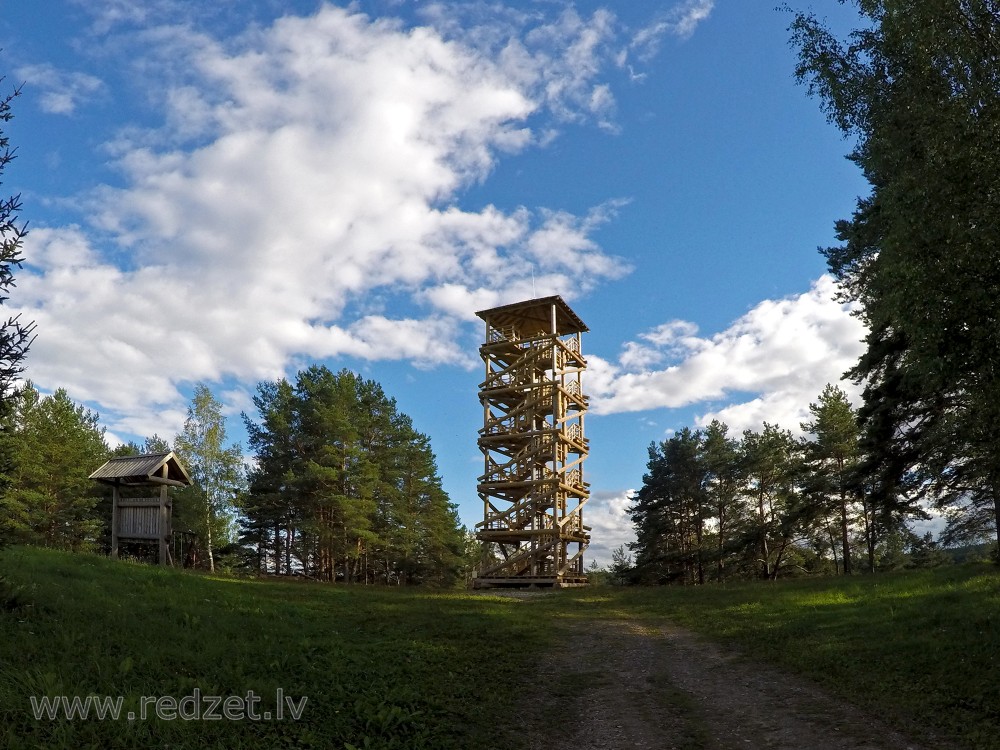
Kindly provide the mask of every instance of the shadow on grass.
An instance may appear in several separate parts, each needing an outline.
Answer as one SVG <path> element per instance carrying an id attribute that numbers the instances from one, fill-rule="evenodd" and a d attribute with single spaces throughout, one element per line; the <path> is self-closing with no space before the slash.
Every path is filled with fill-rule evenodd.
<path id="1" fill-rule="evenodd" d="M 488 748 L 493 727 L 510 707 L 524 671 L 551 637 L 518 602 L 452 594 L 436 596 L 415 590 L 233 580 L 37 549 L 15 548 L 0 556 L 0 573 L 25 592 L 30 606 L 0 613 L 1 706 L 0 747 L 58 747 L 285 748 Z M 300 719 L 279 721 L 76 720 L 32 718 L 30 696 L 123 696 L 123 715 L 139 707 L 144 696 L 245 696 L 251 691 L 261 698 L 261 710 L 274 710 L 278 688 L 291 699 L 309 698 Z"/>

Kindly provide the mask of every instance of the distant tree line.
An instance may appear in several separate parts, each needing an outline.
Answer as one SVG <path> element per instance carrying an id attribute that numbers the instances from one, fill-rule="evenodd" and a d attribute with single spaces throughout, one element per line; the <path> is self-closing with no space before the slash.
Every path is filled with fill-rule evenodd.
<path id="1" fill-rule="evenodd" d="M 730 437 L 727 425 L 715 420 L 701 431 L 684 428 L 666 440 L 650 445 L 647 472 L 629 510 L 637 532 L 632 579 L 639 582 L 699 584 L 735 578 L 771 579 L 805 573 L 847 574 L 896 567 L 904 563 L 904 553 L 921 564 L 945 560 L 930 537 L 919 538 L 910 531 L 906 521 L 928 517 L 920 502 L 921 492 L 887 498 L 871 491 L 872 482 L 857 417 L 842 389 L 830 384 L 809 408 L 812 419 L 801 426 L 805 436 L 796 439 L 789 430 L 765 423 L 761 431 L 745 430 L 740 438 Z M 988 519 L 977 518 L 973 510 L 951 512 L 943 538 L 952 541 L 980 540 L 993 531 Z"/>
<path id="2" fill-rule="evenodd" d="M 457 582 L 465 572 L 469 542 L 439 478 L 430 443 L 375 382 L 345 370 L 335 374 L 324 367 L 312 367 L 298 374 L 294 384 L 284 380 L 259 384 L 255 402 L 260 411 L 259 422 L 244 414 L 254 455 L 246 465 L 240 445 L 227 443 L 222 406 L 205 385 L 197 384 L 182 431 L 170 442 L 154 434 L 141 444 L 128 443 L 109 450 L 98 414 L 72 401 L 64 389 L 44 397 L 29 381 L 6 396 L 7 411 L 0 419 L 0 454 L 9 458 L 0 493 L 0 540 L 77 550 L 109 550 L 110 490 L 87 477 L 109 457 L 173 450 L 192 476 L 193 486 L 173 491 L 173 529 L 188 532 L 195 545 L 189 560 L 213 570 L 220 561 L 230 568 L 266 574 L 298 574 L 328 581 L 443 585 Z"/>

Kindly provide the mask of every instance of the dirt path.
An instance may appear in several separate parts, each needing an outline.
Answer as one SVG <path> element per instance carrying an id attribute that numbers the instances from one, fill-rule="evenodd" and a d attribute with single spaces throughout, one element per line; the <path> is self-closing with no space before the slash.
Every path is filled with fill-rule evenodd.
<path id="1" fill-rule="evenodd" d="M 595 621 L 582 628 L 566 648 L 548 658 L 540 667 L 525 702 L 525 725 L 520 737 L 530 736 L 528 748 L 540 750 L 617 750 L 624 747 L 656 750 L 925 750 L 873 718 L 863 716 L 860 710 L 810 684 L 774 668 L 756 664 L 673 626 L 644 627 L 618 621 Z"/>

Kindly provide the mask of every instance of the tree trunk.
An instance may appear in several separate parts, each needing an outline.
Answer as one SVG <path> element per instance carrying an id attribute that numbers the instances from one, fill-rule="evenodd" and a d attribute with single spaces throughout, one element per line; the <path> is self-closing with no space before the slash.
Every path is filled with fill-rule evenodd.
<path id="1" fill-rule="evenodd" d="M 704 585 L 705 581 L 705 577 L 703 555 L 703 521 L 700 510 L 697 518 L 696 537 L 697 551 L 696 549 L 697 561 L 697 567 L 698 585 Z"/>
<path id="2" fill-rule="evenodd" d="M 213 515 L 210 500 L 206 513 L 206 546 L 210 572 L 215 572 L 214 563 L 212 529 Z"/>
<path id="3" fill-rule="evenodd" d="M 281 575 L 281 559 L 282 559 L 280 527 L 275 523 L 274 532 L 274 569 L 275 575 Z"/>
<path id="4" fill-rule="evenodd" d="M 850 575 L 852 571 L 850 551 L 849 528 L 848 519 L 848 505 L 845 494 L 841 492 L 841 532 L 844 575 Z"/>
<path id="5" fill-rule="evenodd" d="M 765 580 L 771 578 L 771 570 L 769 562 L 769 553 L 767 541 L 767 533 L 763 494 L 759 492 L 758 499 L 758 513 L 760 525 L 760 549 L 763 567 L 762 573 Z"/>
<path id="6" fill-rule="evenodd" d="M 781 543 L 777 549 L 776 559 L 770 575 L 770 580 L 776 580 L 784 554 L 791 541 L 787 538 L 782 539 Z"/>
<path id="7" fill-rule="evenodd" d="M 867 499 L 862 495 L 862 505 L 864 524 L 864 529 L 868 562 L 869 572 L 875 574 L 875 550 L 874 527 L 871 517 L 871 513 Z"/>
<path id="8" fill-rule="evenodd" d="M 998 555 L 997 560 L 1000 561 L 1000 492 L 997 491 L 1000 489 L 1000 482 L 995 481 L 991 483 L 991 487 L 994 503 L 995 525 L 998 548 Z"/>
<path id="9" fill-rule="evenodd" d="M 723 579 L 724 567 L 724 563 L 723 559 L 724 553 L 725 509 L 720 505 L 719 509 L 718 548 L 717 573 L 719 582 Z"/>
<path id="10" fill-rule="evenodd" d="M 836 539 L 833 533 L 833 525 L 827 517 L 824 517 L 825 524 L 830 541 L 832 554 L 833 554 L 835 566 L 835 575 L 840 574 L 840 564 L 837 547 Z"/>

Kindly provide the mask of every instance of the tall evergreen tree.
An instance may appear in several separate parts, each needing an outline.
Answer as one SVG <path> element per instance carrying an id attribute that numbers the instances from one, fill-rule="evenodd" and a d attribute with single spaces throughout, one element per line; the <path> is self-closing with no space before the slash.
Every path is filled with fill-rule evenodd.
<path id="1" fill-rule="evenodd" d="M 14 271 L 23 263 L 22 248 L 23 240 L 27 233 L 25 223 L 19 223 L 19 213 L 21 209 L 20 195 L 0 199 L 0 307 L 8 300 L 11 290 L 15 286 Z M 0 416 L 16 380 L 23 371 L 23 361 L 33 339 L 34 323 L 21 321 L 19 316 L 13 316 L 0 323 Z M 0 127 L 0 178 L 16 156 L 8 135 Z M 0 98 L 0 122 L 5 123 L 13 119 L 12 102 L 20 93 L 20 87 Z M 6 80 L 0 76 L 0 83 Z"/>
<path id="2" fill-rule="evenodd" d="M 801 506 L 797 483 L 799 479 L 798 446 L 791 433 L 772 424 L 764 423 L 762 431 L 758 433 L 748 430 L 744 432 L 742 447 L 751 519 L 747 531 L 747 537 L 754 541 L 753 547 L 760 577 L 773 579 L 777 577 L 800 530 Z"/>
<path id="3" fill-rule="evenodd" d="M 836 517 L 843 572 L 846 576 L 852 574 L 851 545 L 851 529 L 857 486 L 854 475 L 859 459 L 859 432 L 854 410 L 843 389 L 827 383 L 817 402 L 809 405 L 812 420 L 800 426 L 811 437 L 802 444 L 809 471 L 808 491 L 817 503 L 817 510 Z"/>
<path id="4" fill-rule="evenodd" d="M 29 381 L 14 394 L 12 411 L 5 419 L 5 426 L 12 439 L 14 467 L 10 474 L 10 488 L 0 499 L 0 524 L 8 536 L 23 542 L 67 549 L 93 549 L 102 537 L 104 521 L 95 510 L 101 498 L 101 491 L 88 476 L 107 459 L 108 451 L 96 413 L 72 401 L 65 390 L 60 389 L 50 396 L 41 396 Z"/>
<path id="5" fill-rule="evenodd" d="M 0 319 L 0 503 L 4 503 L 3 496 L 10 484 L 10 478 L 14 468 L 14 439 L 5 430 L 11 407 L 12 391 L 18 378 L 23 372 L 23 363 L 34 336 L 34 323 L 22 321 L 19 316 L 8 316 L 6 320 Z M 6 198 L 0 198 L 0 308 L 7 301 L 14 285 L 14 272 L 23 262 L 22 245 L 27 225 L 18 221 L 21 204 L 19 194 Z M 9 136 L 0 127 L 0 178 L 15 156 L 15 149 L 11 148 Z M 0 123 L 9 122 L 13 117 L 12 102 L 21 93 L 18 88 L 0 98 Z M 6 522 L 0 521 L 0 546 L 5 542 L 4 528 L 14 526 L 13 519 Z M 0 76 L 0 83 L 6 80 Z"/>
<path id="6" fill-rule="evenodd" d="M 462 568 L 464 547 L 462 531 L 455 508 L 442 488 L 428 437 L 413 430 L 405 418 L 397 445 L 395 462 L 399 472 L 395 479 L 391 515 L 392 519 L 386 553 L 390 566 L 398 571 L 401 583 L 422 582 L 446 583 L 455 580 Z"/>
<path id="7" fill-rule="evenodd" d="M 364 555 L 371 550 L 375 540 L 372 528 L 376 503 L 375 494 L 378 477 L 374 457 L 362 449 L 361 440 L 363 434 L 371 444 L 378 439 L 375 435 L 377 414 L 365 413 L 359 408 L 363 381 L 354 374 L 346 371 L 337 376 L 324 367 L 313 366 L 300 373 L 296 383 L 296 424 L 299 449 L 295 466 L 299 502 L 305 510 L 303 521 L 304 532 L 313 541 L 316 570 L 322 579 L 333 580 L 339 574 L 347 582 L 354 581 Z"/>
<path id="8" fill-rule="evenodd" d="M 701 433 L 684 428 L 666 441 L 649 446 L 648 471 L 629 511 L 637 530 L 637 540 L 633 547 L 636 553 L 635 565 L 640 578 L 659 582 L 678 581 L 693 583 L 705 583 L 705 525 L 710 515 L 705 488 L 706 470 L 701 454 Z"/>
<path id="9" fill-rule="evenodd" d="M 742 498 L 745 484 L 744 469 L 738 442 L 728 436 L 728 425 L 714 419 L 704 431 L 702 453 L 706 474 L 706 491 L 716 523 L 715 532 L 716 540 L 715 559 L 717 579 L 722 580 L 725 574 L 725 563 L 734 533 L 744 521 Z"/>
<path id="10" fill-rule="evenodd" d="M 272 571 L 278 575 L 290 572 L 296 530 L 301 527 L 296 494 L 293 467 L 296 445 L 294 438 L 295 398 L 291 384 L 283 380 L 258 384 L 253 400 L 260 418 L 259 424 L 243 415 L 248 435 L 248 447 L 255 457 L 255 465 L 249 474 L 249 484 L 241 519 L 241 543 L 255 549 L 255 565 L 261 572 Z"/>
<path id="11" fill-rule="evenodd" d="M 856 0 L 861 23 L 848 42 L 840 41 L 811 14 L 797 14 L 791 28 L 799 54 L 798 76 L 820 100 L 831 121 L 857 141 L 851 158 L 863 169 L 872 193 L 859 199 L 852 218 L 836 223 L 841 245 L 824 251 L 848 298 L 861 302 L 861 314 L 868 326 L 867 351 L 851 374 L 865 384 L 862 418 L 869 464 L 877 470 L 874 491 L 890 504 L 896 495 L 909 495 L 903 505 L 925 495 L 987 519 L 1000 541 L 1000 356 L 1000 234 L 997 230 L 1000 200 L 1000 6 L 993 0 Z"/>

